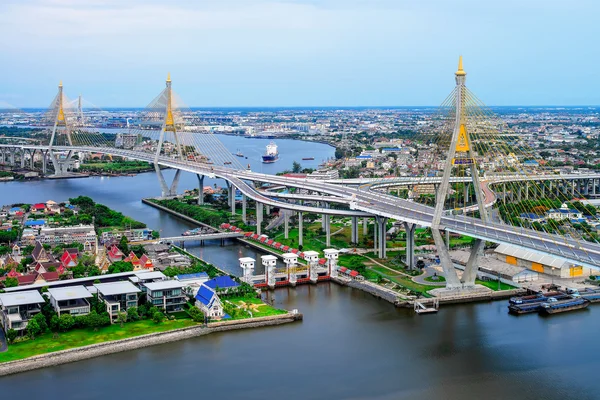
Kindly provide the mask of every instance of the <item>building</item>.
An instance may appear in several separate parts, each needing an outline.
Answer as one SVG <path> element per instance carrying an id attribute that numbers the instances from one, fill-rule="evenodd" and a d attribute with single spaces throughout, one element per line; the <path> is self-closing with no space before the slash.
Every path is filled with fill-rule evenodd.
<path id="1" fill-rule="evenodd" d="M 96 251 L 97 245 L 97 238 L 94 226 L 92 225 L 79 225 L 77 226 L 69 226 L 53 228 L 43 227 L 41 229 L 37 240 L 43 244 L 48 244 L 52 246 L 55 246 L 60 244 L 79 243 L 83 245 L 85 251 Z"/>
<path id="2" fill-rule="evenodd" d="M 186 302 L 186 297 L 183 291 L 184 284 L 176 280 L 166 280 L 162 281 L 158 281 L 143 284 L 147 297 L 147 301 L 155 306 L 163 309 L 167 312 L 173 312 L 182 310 L 184 305 Z"/>
<path id="3" fill-rule="evenodd" d="M 103 232 L 101 237 L 102 243 L 106 243 L 112 239 L 119 239 L 123 236 L 127 237 L 128 242 L 133 242 L 144 241 L 152 239 L 152 230 L 148 229 L 131 229 L 129 230 L 120 231 L 116 230 Z"/>
<path id="4" fill-rule="evenodd" d="M 496 257 L 500 260 L 512 265 L 526 268 L 533 271 L 565 278 L 577 277 L 594 273 L 590 268 L 585 268 L 582 266 L 571 263 L 562 258 L 546 254 L 537 253 L 532 251 L 510 246 L 505 244 L 501 244 L 495 249 Z"/>
<path id="5" fill-rule="evenodd" d="M 566 219 L 574 219 L 578 220 L 584 218 L 581 212 L 575 209 L 569 209 L 566 204 L 562 204 L 561 208 L 557 209 L 551 209 L 545 212 L 548 219 L 553 219 L 558 221 Z"/>
<path id="6" fill-rule="evenodd" d="M 315 171 L 311 172 L 308 176 L 308 178 L 313 179 L 321 180 L 338 179 L 339 177 L 339 172 L 337 169 L 329 170 L 323 169 L 322 169 Z"/>
<path id="7" fill-rule="evenodd" d="M 239 286 L 241 285 L 235 281 L 229 276 L 218 276 L 208 281 L 203 284 L 211 289 L 217 293 L 225 293 L 229 292 Z"/>
<path id="8" fill-rule="evenodd" d="M 545 216 L 536 214 L 534 213 L 522 213 L 518 216 L 523 220 L 525 221 L 532 222 L 530 223 L 536 222 L 540 223 L 545 222 Z"/>
<path id="9" fill-rule="evenodd" d="M 225 315 L 224 312 L 223 306 L 220 299 L 214 290 L 203 284 L 200 287 L 195 297 L 196 300 L 195 305 L 203 312 L 206 317 L 213 318 L 221 318 Z"/>
<path id="10" fill-rule="evenodd" d="M 502 260 L 489 254 L 485 254 L 484 256 L 479 258 L 478 269 L 478 277 L 482 278 L 499 279 L 508 284 L 531 282 L 539 279 L 539 273 L 527 268 L 509 264 Z M 471 253 L 470 251 L 462 250 L 453 250 L 450 254 L 453 262 L 459 265 L 466 266 Z"/>
<path id="11" fill-rule="evenodd" d="M 11 329 L 19 331 L 25 329 L 29 320 L 36 314 L 41 312 L 41 308 L 45 301 L 37 290 L 28 290 L 15 293 L 0 293 L 0 313 L 2 325 L 5 332 Z"/>
<path id="12" fill-rule="evenodd" d="M 129 307 L 137 307 L 138 303 L 138 294 L 142 291 L 130 282 L 128 281 L 122 281 L 118 282 L 93 284 L 98 291 L 99 299 L 103 301 L 106 305 L 107 312 L 109 313 L 112 322 L 114 322 L 121 311 L 125 312 Z"/>
<path id="13" fill-rule="evenodd" d="M 136 271 L 133 276 L 129 277 L 129 280 L 135 284 L 141 289 L 142 293 L 146 292 L 145 284 L 148 283 L 162 281 L 166 280 L 167 278 L 162 272 L 158 271 Z"/>
<path id="14" fill-rule="evenodd" d="M 176 279 L 183 284 L 185 288 L 190 288 L 193 292 L 198 290 L 202 284 L 206 282 L 210 279 L 208 274 L 205 272 L 198 272 L 200 273 L 182 274 L 175 276 L 175 280 Z"/>
<path id="15" fill-rule="evenodd" d="M 84 285 L 73 286 L 58 288 L 49 288 L 48 290 L 50 302 L 53 307 L 59 316 L 62 314 L 70 314 L 74 316 L 85 315 L 90 313 L 90 304 L 87 299 L 92 298 L 93 296 Z"/>

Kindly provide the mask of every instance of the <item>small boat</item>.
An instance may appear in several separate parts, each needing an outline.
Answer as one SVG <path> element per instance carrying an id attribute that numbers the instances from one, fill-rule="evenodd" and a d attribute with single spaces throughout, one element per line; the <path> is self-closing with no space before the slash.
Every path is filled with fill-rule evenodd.
<path id="1" fill-rule="evenodd" d="M 314 157 L 305 157 L 303 158 L 301 159 L 303 160 L 314 160 Z"/>
<path id="2" fill-rule="evenodd" d="M 234 154 L 238 157 L 244 157 L 243 152 L 242 154 L 241 150 L 238 149 L 236 153 Z"/>
<path id="3" fill-rule="evenodd" d="M 229 165 L 233 163 L 229 161 L 227 161 L 223 163 L 225 164 L 223 165 Z"/>
<path id="4" fill-rule="evenodd" d="M 564 300 L 557 300 L 554 298 L 549 298 L 549 301 L 541 304 L 540 313 L 547 314 L 553 314 L 581 309 L 588 307 L 590 303 L 590 301 L 580 297 L 576 297 L 576 298 Z"/>

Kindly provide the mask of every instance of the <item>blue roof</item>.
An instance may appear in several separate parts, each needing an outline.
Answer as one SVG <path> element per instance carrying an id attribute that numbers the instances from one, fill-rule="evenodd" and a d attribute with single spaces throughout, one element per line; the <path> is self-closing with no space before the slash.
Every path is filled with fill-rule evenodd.
<path id="1" fill-rule="evenodd" d="M 360 155 L 355 158 L 357 159 L 370 159 L 373 157 L 370 155 Z"/>
<path id="2" fill-rule="evenodd" d="M 176 276 L 176 277 L 178 280 L 182 280 L 200 278 L 207 278 L 209 277 L 207 273 L 205 272 L 198 272 L 200 273 L 181 274 Z"/>
<path id="3" fill-rule="evenodd" d="M 31 226 L 44 225 L 45 223 L 45 221 L 43 220 L 29 220 L 24 223 L 24 226 Z"/>
<path id="4" fill-rule="evenodd" d="M 207 306 L 209 306 L 211 303 L 215 295 L 215 292 L 208 287 L 204 285 L 201 285 L 195 297 L 195 299 L 199 301 L 203 304 Z"/>
<path id="5" fill-rule="evenodd" d="M 401 151 L 402 149 L 397 147 L 394 147 L 390 148 L 383 148 L 383 151 Z"/>
<path id="6" fill-rule="evenodd" d="M 212 289 L 216 289 L 217 287 L 221 289 L 227 289 L 227 288 L 240 286 L 240 284 L 236 282 L 229 276 L 219 276 L 217 277 L 212 279 L 206 282 L 204 284 Z"/>
<path id="7" fill-rule="evenodd" d="M 9 210 L 13 212 L 21 211 L 23 210 L 19 207 L 14 207 Z"/>
<path id="8" fill-rule="evenodd" d="M 521 218 L 538 219 L 542 219 L 543 217 L 543 216 L 533 213 L 523 213 L 519 215 Z"/>

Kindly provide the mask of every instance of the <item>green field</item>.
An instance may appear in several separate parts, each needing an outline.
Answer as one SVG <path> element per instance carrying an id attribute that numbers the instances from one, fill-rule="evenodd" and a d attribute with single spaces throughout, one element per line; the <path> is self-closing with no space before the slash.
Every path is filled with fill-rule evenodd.
<path id="1" fill-rule="evenodd" d="M 172 321 L 166 320 L 164 322 L 157 324 L 151 320 L 144 320 L 133 322 L 128 322 L 122 327 L 118 324 L 114 324 L 109 326 L 100 328 L 96 332 L 92 329 L 78 329 L 59 334 L 57 338 L 53 338 L 54 333 L 47 333 L 40 336 L 33 340 L 27 340 L 9 345 L 7 351 L 0 354 L 0 362 L 6 362 L 25 358 L 37 355 L 94 344 L 133 337 L 151 333 L 162 332 L 196 325 L 198 324 L 189 319 L 180 319 Z"/>
<path id="2" fill-rule="evenodd" d="M 500 282 L 500 289 L 498 289 L 498 282 L 496 281 L 486 281 L 476 280 L 475 284 L 479 284 L 489 288 L 495 291 L 502 290 L 509 290 L 516 289 L 517 287 L 506 284 L 502 282 Z"/>
<path id="3" fill-rule="evenodd" d="M 241 306 L 243 310 L 250 311 L 252 314 L 252 318 L 286 314 L 288 312 L 285 310 L 277 309 L 263 302 L 260 298 L 252 297 L 232 297 L 230 298 L 223 298 L 222 300 L 224 303 L 228 302 L 233 304 L 237 306 Z"/>

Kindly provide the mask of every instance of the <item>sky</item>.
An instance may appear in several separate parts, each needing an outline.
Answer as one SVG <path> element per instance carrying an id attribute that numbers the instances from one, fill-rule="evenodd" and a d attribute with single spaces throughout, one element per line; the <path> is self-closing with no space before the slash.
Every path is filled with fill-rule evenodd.
<path id="1" fill-rule="evenodd" d="M 171 73 L 173 88 L 189 107 L 283 106 L 439 106 L 453 88 L 458 56 L 463 55 L 468 87 L 487 105 L 600 105 L 600 53 L 598 49 L 600 0 L 195 0 L 1 0 L 0 5 L 0 77 L 0 104 L 22 108 L 48 106 L 62 79 L 67 97 L 83 96 L 87 103 L 102 107 L 144 107 L 163 89 L 167 73 Z"/>

